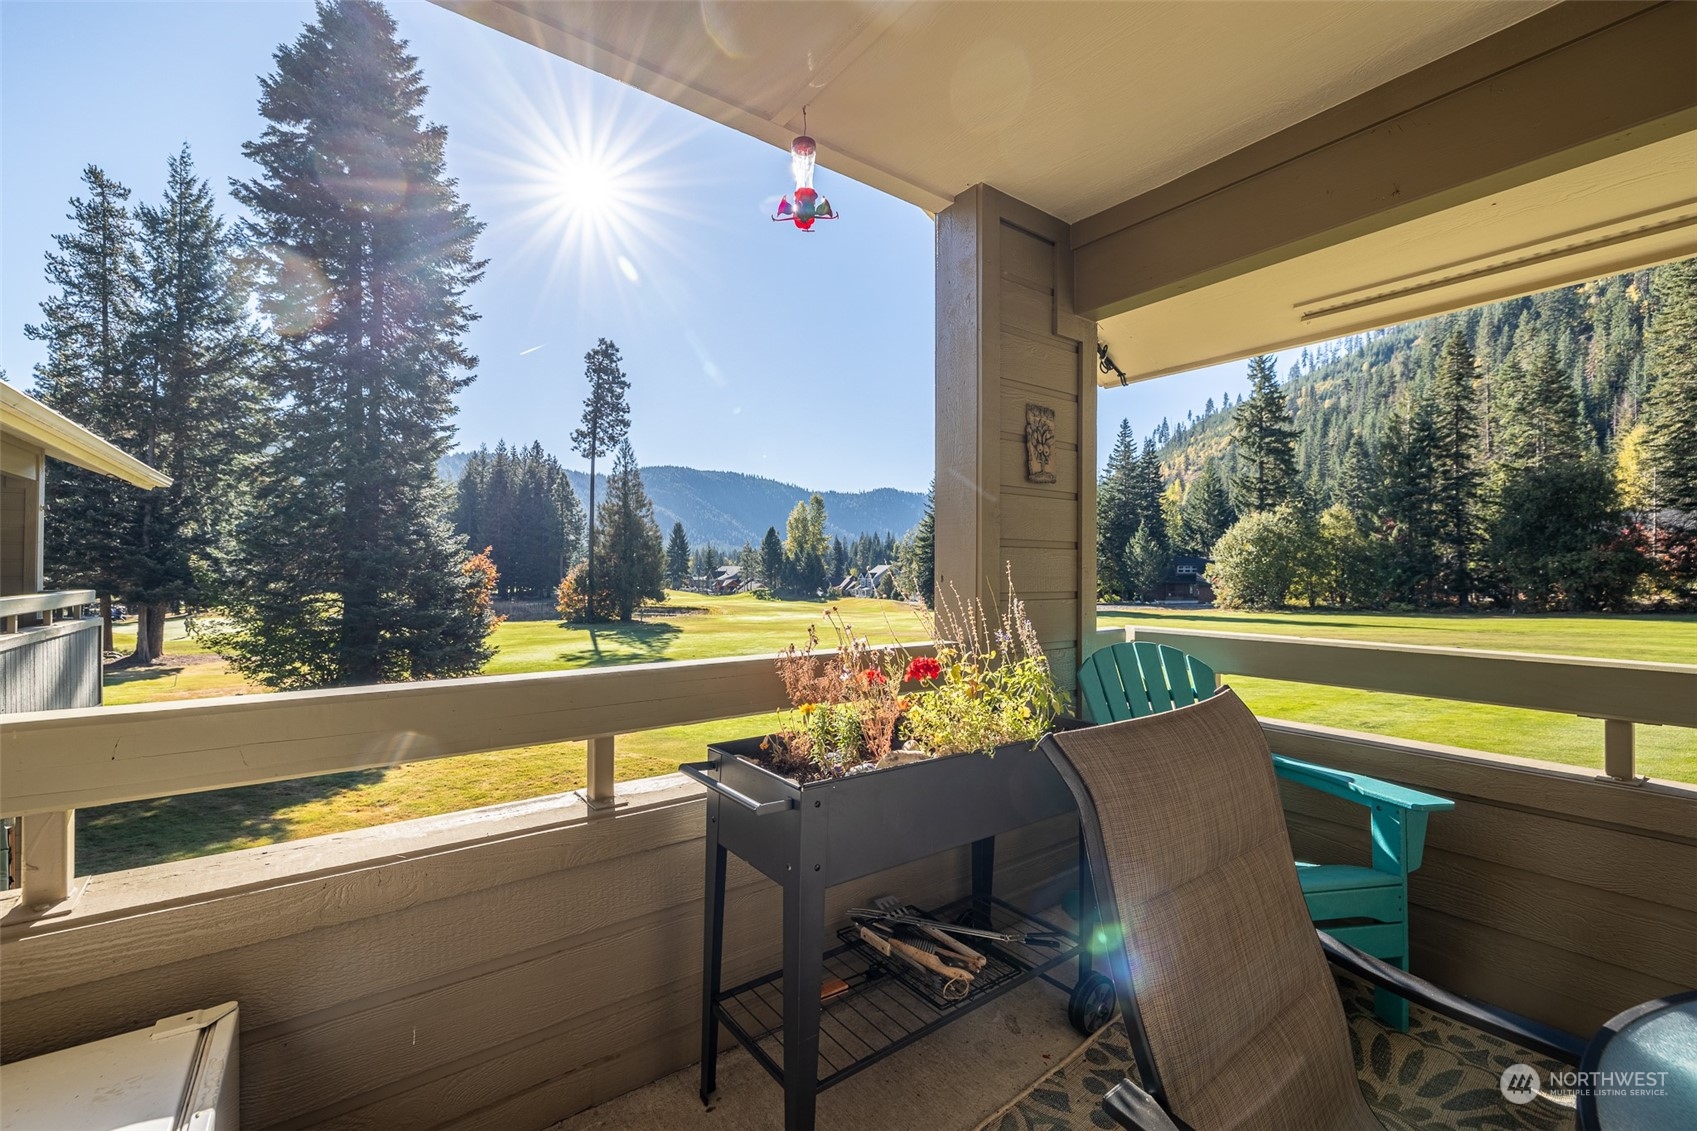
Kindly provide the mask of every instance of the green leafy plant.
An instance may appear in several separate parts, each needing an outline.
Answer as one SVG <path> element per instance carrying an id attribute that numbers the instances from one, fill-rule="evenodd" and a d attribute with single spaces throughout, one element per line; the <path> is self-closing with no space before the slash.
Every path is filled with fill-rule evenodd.
<path id="1" fill-rule="evenodd" d="M 1014 591 L 1010 573 L 1007 604 L 993 618 L 979 599 L 965 600 L 951 587 L 948 595 L 939 594 L 932 620 L 933 637 L 940 642 L 935 660 L 915 659 L 904 673 L 924 689 L 911 697 L 900 728 L 908 743 L 937 756 L 971 752 L 991 753 L 999 745 L 1040 739 L 1066 705 L 1022 602 Z"/>
<path id="2" fill-rule="evenodd" d="M 839 641 L 836 650 L 820 651 L 818 630 L 811 626 L 804 647 L 790 646 L 777 663 L 793 708 L 761 745 L 770 766 L 803 782 L 846 774 L 877 765 L 901 740 L 903 749 L 928 757 L 991 751 L 1004 744 L 1040 739 L 1065 705 L 1022 601 L 1015 595 L 1010 575 L 1007 605 L 992 615 L 979 600 L 965 601 L 956 590 L 940 598 L 930 618 L 933 638 L 941 642 L 935 656 L 911 656 L 903 650 L 874 650 L 830 609 L 826 618 Z"/>

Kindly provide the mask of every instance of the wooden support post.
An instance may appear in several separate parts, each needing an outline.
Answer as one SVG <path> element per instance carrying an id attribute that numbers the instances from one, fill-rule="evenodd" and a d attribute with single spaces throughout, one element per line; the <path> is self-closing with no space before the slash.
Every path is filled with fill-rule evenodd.
<path id="1" fill-rule="evenodd" d="M 611 809 L 620 804 L 615 798 L 615 737 L 611 735 L 593 737 L 587 741 L 588 759 L 587 787 L 582 793 L 589 808 L 593 810 Z"/>
<path id="2" fill-rule="evenodd" d="M 21 866 L 19 870 L 22 907 L 28 912 L 38 914 L 50 911 L 70 900 L 75 890 L 74 811 L 66 810 L 21 816 Z"/>
<path id="3" fill-rule="evenodd" d="M 1604 719 L 1605 757 L 1605 771 L 1608 778 L 1638 785 L 1647 779 L 1635 775 L 1635 741 L 1634 726 L 1633 722 L 1614 719 Z"/>
<path id="4" fill-rule="evenodd" d="M 936 216 L 936 405 L 935 574 L 939 591 L 984 600 L 986 607 L 1004 607 L 1009 572 L 1062 686 L 1068 689 L 1095 636 L 1096 325 L 1073 312 L 1071 231 L 1067 225 L 989 186 L 976 184 Z"/>

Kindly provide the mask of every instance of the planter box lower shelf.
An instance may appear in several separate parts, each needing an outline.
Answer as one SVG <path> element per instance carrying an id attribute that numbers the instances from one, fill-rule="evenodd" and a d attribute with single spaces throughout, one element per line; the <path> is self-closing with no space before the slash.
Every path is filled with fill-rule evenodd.
<path id="1" fill-rule="evenodd" d="M 1000 899 L 991 899 L 991 928 L 1006 933 L 1051 932 L 1073 941 L 1068 945 L 1051 948 L 973 938 L 961 939 L 989 959 L 964 998 L 946 1002 L 935 989 L 930 978 L 898 958 L 885 958 L 859 939 L 851 925 L 838 933 L 844 943 L 824 954 L 824 973 L 847 983 L 850 988 L 823 1004 L 819 1028 L 818 1090 L 835 1084 L 975 1009 L 1040 976 L 1070 994 L 1075 986 L 1052 977 L 1051 971 L 1079 956 L 1076 934 L 1043 919 L 1022 913 Z M 781 1085 L 784 1081 L 782 972 L 774 972 L 723 992 L 715 1000 L 714 1013 L 751 1054 Z M 926 914 L 930 918 L 953 922 L 973 905 L 970 897 Z"/>

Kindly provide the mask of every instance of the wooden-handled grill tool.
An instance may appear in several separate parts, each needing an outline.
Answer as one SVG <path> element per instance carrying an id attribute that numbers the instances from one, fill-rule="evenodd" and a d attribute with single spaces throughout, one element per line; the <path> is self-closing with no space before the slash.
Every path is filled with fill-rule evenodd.
<path id="1" fill-rule="evenodd" d="M 973 979 L 972 971 L 956 965 L 952 965 L 934 950 L 912 941 L 899 939 L 881 932 L 862 922 L 858 928 L 861 939 L 883 956 L 900 959 L 929 974 L 935 974 L 944 980 L 943 996 L 950 1001 L 966 997 Z"/>
<path id="2" fill-rule="evenodd" d="M 965 961 L 968 969 L 974 972 L 980 971 L 989 963 L 986 957 L 932 923 L 919 917 L 916 910 L 892 896 L 885 896 L 874 899 L 875 908 L 887 915 L 899 916 L 894 921 L 918 931 Z"/>
<path id="3" fill-rule="evenodd" d="M 875 901 L 875 908 L 851 908 L 848 912 L 849 917 L 857 922 L 883 922 L 915 928 L 928 928 L 952 936 L 962 936 L 1023 945 L 1053 948 L 1070 945 L 1072 940 L 1059 932 L 1051 931 L 1027 932 L 1008 932 L 977 928 L 925 918 L 914 913 L 914 909 L 901 904 L 892 897 L 884 897 Z M 899 912 L 882 908 L 887 901 L 903 908 Z"/>

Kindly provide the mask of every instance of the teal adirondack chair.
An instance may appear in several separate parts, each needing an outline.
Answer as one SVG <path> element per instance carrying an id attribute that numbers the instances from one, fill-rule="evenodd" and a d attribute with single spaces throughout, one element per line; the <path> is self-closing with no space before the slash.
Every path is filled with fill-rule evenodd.
<path id="1" fill-rule="evenodd" d="M 1273 754 L 1277 777 L 1369 808 L 1372 867 L 1297 862 L 1298 876 L 1311 918 L 1334 937 L 1406 970 L 1408 966 L 1408 875 L 1421 865 L 1428 814 L 1453 808 L 1453 801 L 1364 776 L 1315 765 Z M 1114 722 L 1181 707 L 1216 693 L 1216 674 L 1204 663 L 1173 647 L 1142 641 L 1117 644 L 1094 653 L 1079 671 L 1078 690 L 1086 717 L 1091 722 Z M 1387 1023 L 1407 1031 L 1408 1002 L 1386 990 L 1376 990 L 1376 1011 Z"/>

